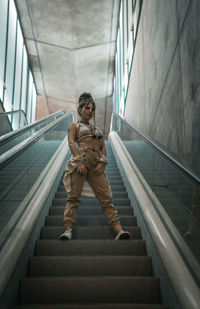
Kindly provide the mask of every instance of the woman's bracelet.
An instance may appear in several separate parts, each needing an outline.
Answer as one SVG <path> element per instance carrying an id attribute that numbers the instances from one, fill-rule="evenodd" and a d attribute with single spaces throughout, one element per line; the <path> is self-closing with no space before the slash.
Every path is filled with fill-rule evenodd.
<path id="1" fill-rule="evenodd" d="M 108 162 L 105 156 L 106 155 L 101 155 L 100 160 L 100 162 L 104 163 L 105 165 L 109 163 Z"/>
<path id="2" fill-rule="evenodd" d="M 79 165 L 81 163 L 83 163 L 83 159 L 82 155 L 76 155 L 78 156 L 73 156 L 71 157 L 71 161 Z"/>
<path id="3" fill-rule="evenodd" d="M 76 160 L 81 160 L 82 158 L 82 156 L 80 154 L 76 156 L 74 156 L 72 157 Z"/>

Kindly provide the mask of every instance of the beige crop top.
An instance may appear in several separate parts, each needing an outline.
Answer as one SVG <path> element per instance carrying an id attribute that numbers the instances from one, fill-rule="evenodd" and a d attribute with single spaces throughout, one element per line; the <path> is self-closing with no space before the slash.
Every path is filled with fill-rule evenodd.
<path id="1" fill-rule="evenodd" d="M 99 139 L 103 138 L 103 135 L 101 131 L 96 127 L 91 125 L 87 126 L 80 122 L 79 123 L 79 130 L 78 132 L 77 141 L 80 141 L 82 138 L 90 136 L 95 139 Z"/>

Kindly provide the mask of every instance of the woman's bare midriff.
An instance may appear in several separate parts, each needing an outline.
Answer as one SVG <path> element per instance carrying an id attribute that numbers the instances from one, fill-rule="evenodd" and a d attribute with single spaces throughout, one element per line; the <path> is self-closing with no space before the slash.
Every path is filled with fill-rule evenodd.
<path id="1" fill-rule="evenodd" d="M 102 144 L 102 140 L 100 139 L 95 139 L 89 136 L 90 137 L 85 137 L 81 139 L 78 143 L 78 146 L 81 147 L 89 147 L 95 150 L 96 151 L 100 152 L 101 150 Z"/>

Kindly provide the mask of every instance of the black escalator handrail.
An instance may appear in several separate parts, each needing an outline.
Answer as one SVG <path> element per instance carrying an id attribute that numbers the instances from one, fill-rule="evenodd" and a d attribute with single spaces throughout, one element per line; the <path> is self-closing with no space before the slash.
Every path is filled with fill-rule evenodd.
<path id="1" fill-rule="evenodd" d="M 20 109 L 18 110 L 17 110 L 6 112 L 0 112 L 0 116 L 3 115 L 5 115 L 17 113 L 21 113 L 25 116 L 24 117 L 27 125 L 28 123 L 27 118 L 25 113 L 24 110 Z"/>
<path id="2" fill-rule="evenodd" d="M 118 114 L 116 112 L 112 112 L 111 121 L 111 125 L 110 127 L 112 131 L 113 121 L 113 115 L 118 117 L 119 118 L 124 122 L 138 135 L 146 142 L 149 144 L 154 148 L 159 151 L 159 153 L 165 157 L 170 161 L 176 165 L 177 167 L 181 169 L 185 172 L 193 179 L 199 183 L 200 183 L 200 178 L 196 175 L 190 170 L 185 167 L 164 150 L 148 137 L 148 138 L 146 137 L 135 128 L 134 127 L 130 122 L 124 119 Z"/>
<path id="3" fill-rule="evenodd" d="M 45 127 L 41 129 L 30 137 L 23 141 L 6 152 L 0 156 L 0 169 L 4 168 L 7 165 L 23 152 L 25 150 L 30 147 L 30 146 L 36 142 L 44 135 L 54 127 L 60 122 L 71 115 L 74 122 L 74 112 L 70 112 L 72 113 L 65 114 L 58 119 L 53 122 L 49 124 Z"/>
<path id="4" fill-rule="evenodd" d="M 1 137 L 0 138 L 0 143 L 4 142 L 8 142 L 6 141 L 14 136 L 14 135 L 17 136 L 19 135 L 28 129 L 29 129 L 38 125 L 50 119 L 55 117 L 55 119 L 59 116 L 63 114 L 65 114 L 65 112 L 64 110 L 60 110 L 60 111 L 54 113 L 49 115 L 49 116 L 43 118 L 28 125 L 27 125 L 20 129 L 10 132 L 6 134 Z"/>

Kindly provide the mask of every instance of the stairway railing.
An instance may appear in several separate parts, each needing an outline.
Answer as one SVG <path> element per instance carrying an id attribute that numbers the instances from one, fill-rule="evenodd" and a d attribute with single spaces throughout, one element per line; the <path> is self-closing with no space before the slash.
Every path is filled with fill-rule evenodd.
<path id="1" fill-rule="evenodd" d="M 200 285 L 200 198 L 200 179 L 190 171 L 186 170 L 181 164 L 177 162 L 169 155 L 162 151 L 162 149 L 149 140 L 118 115 L 113 112 L 111 126 L 111 131 L 115 131 L 119 136 L 144 179 L 153 192 L 158 203 L 155 203 L 155 208 L 176 244 L 180 252 L 198 284 Z"/>
<path id="2" fill-rule="evenodd" d="M 24 111 L 20 109 L 20 110 L 11 111 L 7 112 L 0 112 L 0 123 L 4 125 L 3 126 L 1 129 L 1 133 L 0 135 L 4 135 L 10 133 L 8 132 L 13 132 L 13 131 L 21 128 L 28 124 L 25 112 Z"/>
<path id="3" fill-rule="evenodd" d="M 20 114 L 23 115 L 23 121 L 24 122 L 20 123 L 19 124 L 20 127 L 25 125 L 28 124 L 27 118 L 25 113 L 24 110 L 20 109 L 18 110 L 17 110 L 6 112 L 0 112 L 0 118 L 4 116 L 9 117 L 10 122 L 11 120 L 11 126 L 13 121 L 11 118 L 13 115 L 19 114 L 20 116 Z"/>
<path id="4" fill-rule="evenodd" d="M 74 113 L 65 114 L 38 131 L 20 143 L 0 156 L 0 250 L 0 271 L 1 275 L 0 288 L 0 294 L 2 293 L 14 268 L 18 258 L 23 249 L 24 244 L 31 232 L 31 229 L 41 210 L 42 205 L 47 197 L 58 171 L 66 158 L 68 149 L 67 144 L 67 137 L 69 124 L 74 121 Z"/>
<path id="5" fill-rule="evenodd" d="M 22 141 L 31 136 L 36 132 L 47 125 L 60 117 L 65 114 L 64 110 L 61 110 L 44 118 L 34 122 L 30 124 L 28 124 L 17 130 L 8 133 L 0 137 L 0 154 L 4 153 L 5 152 L 21 142 Z"/>
<path id="6" fill-rule="evenodd" d="M 138 221 L 140 225 L 142 221 L 150 236 L 149 239 L 153 240 L 158 253 L 170 279 L 171 283 L 183 309 L 195 309 L 199 308 L 200 298 L 200 292 L 198 280 L 199 279 L 200 271 L 198 263 L 192 254 L 186 249 L 188 254 L 187 256 L 183 256 L 184 250 L 181 252 L 177 243 L 172 236 L 173 231 L 176 235 L 176 228 L 168 218 L 169 218 L 156 196 L 153 192 L 136 165 L 126 146 L 126 143 L 120 139 L 119 135 L 115 132 L 110 132 L 109 137 L 112 147 L 114 153 L 124 181 L 127 189 L 130 196 L 134 195 L 137 201 L 138 206 L 134 209 L 137 214 Z M 187 264 L 186 260 L 189 256 L 191 258 L 188 262 L 194 266 L 193 271 L 191 271 L 192 266 Z M 186 248 L 186 244 L 185 245 L 179 236 L 180 245 L 184 244 L 182 249 Z M 196 274 L 193 272 L 196 266 Z M 164 214 L 163 218 L 160 214 Z M 170 223 L 167 227 L 166 223 Z M 159 210 L 160 207 L 161 213 Z"/>
<path id="7" fill-rule="evenodd" d="M 111 118 L 110 131 L 115 131 L 118 133 L 122 140 L 126 137 L 127 139 L 127 133 L 125 133 L 125 136 L 123 136 L 124 132 L 122 131 L 126 130 L 125 127 L 129 130 L 133 132 L 134 132 L 134 138 L 131 134 L 128 139 L 125 140 L 139 139 L 138 138 L 145 141 L 149 146 L 153 148 L 161 154 L 165 156 L 166 160 L 168 158 L 170 162 L 172 162 L 178 167 L 182 170 L 186 172 L 186 174 L 190 175 L 192 179 L 196 180 L 199 184 L 200 182 L 200 178 L 198 175 L 194 174 L 194 172 L 187 168 L 180 162 L 173 157 L 171 155 L 158 145 L 150 138 L 145 137 L 145 135 L 140 132 L 128 121 L 124 119 L 119 115 L 117 113 L 113 112 Z M 124 128 L 122 124 L 126 124 Z"/>

